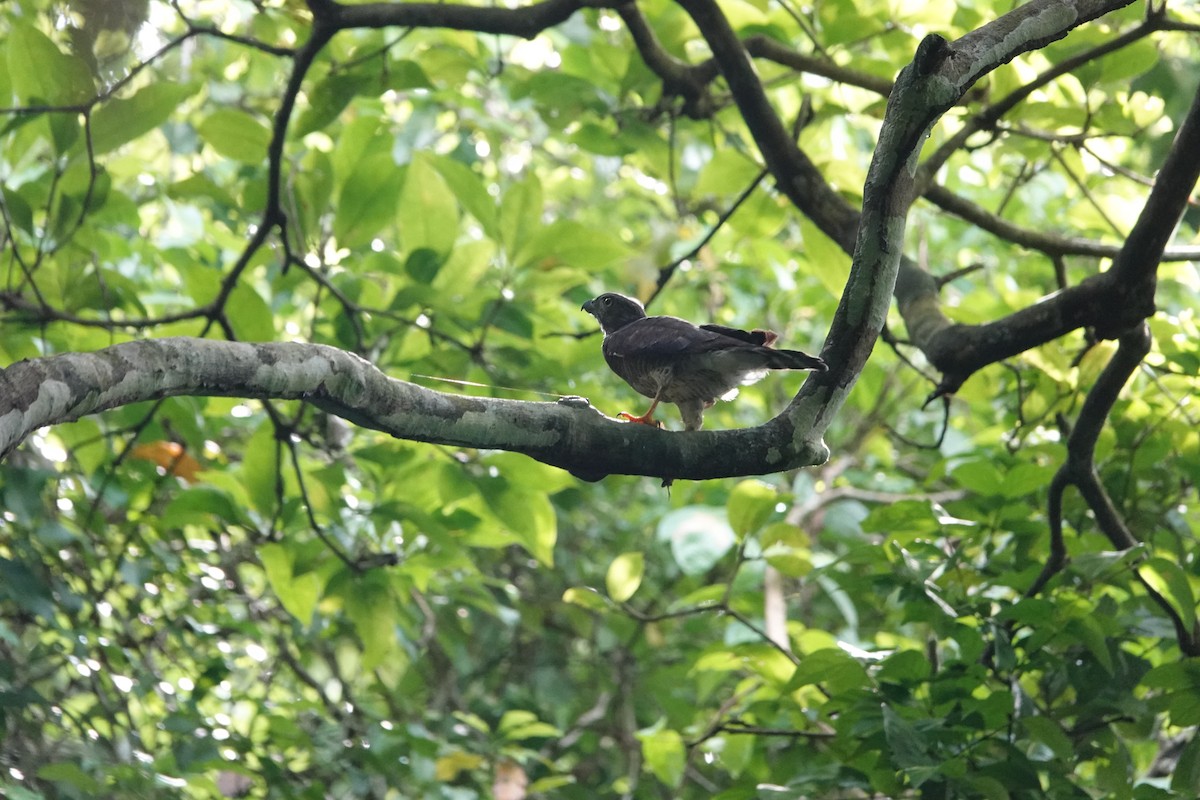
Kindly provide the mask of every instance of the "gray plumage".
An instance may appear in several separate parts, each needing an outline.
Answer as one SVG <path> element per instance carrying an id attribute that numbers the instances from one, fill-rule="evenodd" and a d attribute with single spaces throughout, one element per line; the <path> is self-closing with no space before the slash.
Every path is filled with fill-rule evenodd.
<path id="1" fill-rule="evenodd" d="M 584 304 L 581 308 L 598 319 L 604 334 L 602 350 L 609 367 L 638 392 L 654 400 L 646 415 L 638 417 L 622 412 L 622 416 L 633 421 L 656 425 L 651 416 L 660 401 L 677 404 L 687 430 L 697 430 L 702 426 L 704 410 L 718 399 L 729 397 L 741 385 L 752 383 L 773 369 L 801 369 L 825 371 L 828 366 L 820 359 L 795 350 L 777 349 L 770 346 L 779 337 L 771 331 L 761 330 L 746 331 L 719 325 L 696 325 L 673 316 L 647 316 L 641 302 L 617 293 L 604 293 Z"/>

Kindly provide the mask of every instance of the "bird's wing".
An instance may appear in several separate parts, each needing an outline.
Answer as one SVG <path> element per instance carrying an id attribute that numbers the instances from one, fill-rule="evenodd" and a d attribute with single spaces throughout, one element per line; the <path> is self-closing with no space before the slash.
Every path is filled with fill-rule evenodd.
<path id="1" fill-rule="evenodd" d="M 649 362 L 660 360 L 673 362 L 682 357 L 753 348 L 773 341 L 774 335 L 766 331 L 749 332 L 717 325 L 696 326 L 686 320 L 669 316 L 652 316 L 629 324 L 605 338 L 604 352 L 612 357 Z"/>
<path id="2" fill-rule="evenodd" d="M 710 351 L 712 341 L 729 338 L 712 332 L 703 330 L 682 319 L 666 316 L 655 316 L 638 320 L 623 327 L 605 338 L 604 353 L 613 357 L 644 362 L 666 361 L 673 362 L 681 356 L 700 351 Z"/>
<path id="3" fill-rule="evenodd" d="M 748 331 L 716 324 L 706 324 L 698 327 L 702 330 L 709 331 L 753 345 L 762 346 L 771 346 L 778 338 L 778 334 L 773 331 L 758 329 Z"/>

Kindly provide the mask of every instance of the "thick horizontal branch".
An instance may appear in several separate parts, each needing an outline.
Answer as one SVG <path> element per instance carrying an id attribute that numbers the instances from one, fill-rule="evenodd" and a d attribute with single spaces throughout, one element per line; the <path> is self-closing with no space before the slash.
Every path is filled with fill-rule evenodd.
<path id="1" fill-rule="evenodd" d="M 695 480 L 770 473 L 823 463 L 829 454 L 812 422 L 829 388 L 812 377 L 791 412 L 756 428 L 730 431 L 669 432 L 606 418 L 582 398 L 552 403 L 473 397 L 443 393 L 388 377 L 363 358 L 329 346 L 297 343 L 246 344 L 181 337 L 123 343 L 92 353 L 73 353 L 21 362 L 0 370 L 0 459 L 35 430 L 128 404 L 176 396 L 227 396 L 251 399 L 302 400 L 354 423 L 408 440 L 480 449 L 497 449 L 521 453 L 591 481 L 613 473 Z"/>
<path id="2" fill-rule="evenodd" d="M 578 0 L 545 0 L 541 2 L 517 8 L 498 6 L 474 6 L 426 2 L 406 3 L 370 3 L 359 5 L 345 5 L 325 2 L 313 3 L 314 14 L 335 29 L 398 27 L 418 27 L 441 28 L 496 34 L 507 34 L 530 39 L 547 29 L 564 22 L 579 9 L 606 5 Z"/>

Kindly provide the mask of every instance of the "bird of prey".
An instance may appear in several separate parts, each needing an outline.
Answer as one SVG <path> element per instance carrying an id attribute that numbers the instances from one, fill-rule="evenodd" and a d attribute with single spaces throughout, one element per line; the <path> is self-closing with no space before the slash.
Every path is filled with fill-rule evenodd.
<path id="1" fill-rule="evenodd" d="M 647 316 L 642 304 L 635 299 L 616 293 L 604 293 L 583 304 L 582 309 L 598 319 L 604 334 L 602 350 L 609 367 L 637 391 L 653 400 L 649 410 L 639 417 L 622 411 L 619 416 L 630 421 L 659 426 L 652 415 L 660 402 L 676 403 L 687 430 L 698 430 L 702 427 L 704 410 L 720 399 L 731 399 L 739 386 L 754 382 L 773 369 L 827 371 L 824 360 L 795 350 L 775 349 L 771 346 L 778 337 L 774 332 L 763 330 L 748 331 L 712 324 L 698 326 L 674 316 Z"/>

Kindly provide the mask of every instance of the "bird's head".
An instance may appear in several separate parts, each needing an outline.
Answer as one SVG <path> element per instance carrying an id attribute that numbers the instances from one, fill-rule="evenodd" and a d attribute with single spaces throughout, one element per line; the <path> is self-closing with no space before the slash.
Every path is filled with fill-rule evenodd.
<path id="1" fill-rule="evenodd" d="M 600 324 L 605 334 L 610 334 L 633 322 L 646 317 L 645 309 L 638 300 L 616 293 L 604 293 L 584 303 L 581 309 L 595 317 Z"/>

